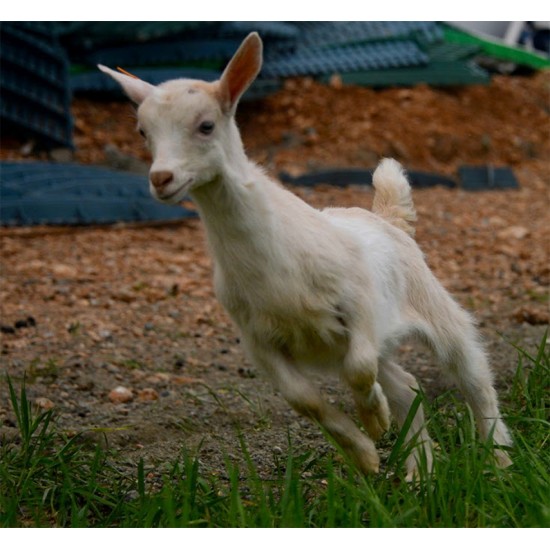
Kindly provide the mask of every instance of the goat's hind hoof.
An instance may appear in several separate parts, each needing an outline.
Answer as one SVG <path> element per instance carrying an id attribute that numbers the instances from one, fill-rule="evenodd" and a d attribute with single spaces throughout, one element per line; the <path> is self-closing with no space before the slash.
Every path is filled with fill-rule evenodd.
<path id="1" fill-rule="evenodd" d="M 510 467 L 513 463 L 509 456 L 507 452 L 501 449 L 495 449 L 494 454 L 496 465 L 500 468 L 504 469 Z"/>

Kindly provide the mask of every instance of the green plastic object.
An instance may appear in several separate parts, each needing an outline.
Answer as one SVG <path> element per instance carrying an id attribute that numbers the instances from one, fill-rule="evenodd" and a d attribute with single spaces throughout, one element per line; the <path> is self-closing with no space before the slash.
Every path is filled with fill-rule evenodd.
<path id="1" fill-rule="evenodd" d="M 472 84 L 487 84 L 490 80 L 490 75 L 474 63 L 466 61 L 432 61 L 425 66 L 415 67 L 409 67 L 345 73 L 341 74 L 343 84 L 350 84 L 373 87 L 402 86 L 412 86 L 422 83 L 434 86 L 448 86 Z"/>
<path id="2" fill-rule="evenodd" d="M 466 45 L 475 45 L 479 46 L 482 52 L 490 56 L 500 59 L 513 62 L 517 64 L 527 66 L 537 70 L 546 68 L 550 68 L 550 58 L 538 54 L 518 47 L 514 47 L 503 43 L 483 38 L 449 26 L 443 25 L 445 42 Z"/>

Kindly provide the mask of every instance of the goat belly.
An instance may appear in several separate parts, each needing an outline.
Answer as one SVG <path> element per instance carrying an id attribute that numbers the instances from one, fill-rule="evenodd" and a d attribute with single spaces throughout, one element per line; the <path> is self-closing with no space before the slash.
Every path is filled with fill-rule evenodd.
<path id="1" fill-rule="evenodd" d="M 252 331 L 255 337 L 259 341 L 268 343 L 283 354 L 288 360 L 298 367 L 333 370 L 342 362 L 347 350 L 348 342 L 347 330 L 337 315 L 331 313 L 315 314 L 310 314 L 298 317 L 289 316 L 282 317 L 271 315 L 259 315 L 254 317 L 248 329 Z"/>

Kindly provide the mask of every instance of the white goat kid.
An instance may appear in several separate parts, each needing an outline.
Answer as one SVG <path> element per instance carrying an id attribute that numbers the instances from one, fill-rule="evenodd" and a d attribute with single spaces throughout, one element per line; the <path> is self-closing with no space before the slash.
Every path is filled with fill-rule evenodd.
<path id="1" fill-rule="evenodd" d="M 402 336 L 414 334 L 427 344 L 458 384 L 475 415 L 482 437 L 502 447 L 511 444 L 508 431 L 500 416 L 490 370 L 471 318 L 451 298 L 428 268 L 412 235 L 411 221 L 415 219 L 410 187 L 398 162 L 388 159 L 382 161 L 372 177 L 375 191 L 373 213 L 359 208 L 316 210 L 266 176 L 260 168 L 247 159 L 234 117 L 238 100 L 259 73 L 262 61 L 262 42 L 256 32 L 248 35 L 219 80 L 211 83 L 188 79 L 172 80 L 157 86 L 101 66 L 101 70 L 113 77 L 138 106 L 139 129 L 145 136 L 153 156 L 150 178 L 151 195 L 173 205 L 189 194 L 198 207 L 214 261 L 216 294 L 238 326 L 249 358 L 269 376 L 294 410 L 318 422 L 366 473 L 379 470 L 379 458 L 373 443 L 389 426 L 389 410 L 401 427 L 417 394 L 415 379 L 390 358 Z M 308 374 L 309 369 L 334 369 L 350 387 L 366 434 L 346 415 L 325 401 Z M 422 454 L 431 466 L 432 456 L 430 437 L 425 430 L 423 412 L 419 407 L 408 432 L 408 438 L 417 437 L 419 443 L 407 461 L 408 477 L 412 477 Z M 500 465 L 511 463 L 504 450 L 495 450 Z"/>

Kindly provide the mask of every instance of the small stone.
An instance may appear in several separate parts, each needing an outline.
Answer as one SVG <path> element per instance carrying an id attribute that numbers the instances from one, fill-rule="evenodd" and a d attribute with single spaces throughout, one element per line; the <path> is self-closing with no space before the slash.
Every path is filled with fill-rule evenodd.
<path id="1" fill-rule="evenodd" d="M 131 490 L 125 495 L 124 499 L 126 502 L 130 502 L 138 499 L 139 497 L 140 496 L 138 491 L 136 490 Z"/>
<path id="2" fill-rule="evenodd" d="M 121 301 L 126 303 L 130 303 L 136 300 L 136 295 L 131 291 L 127 289 L 121 289 L 111 293 L 111 297 L 116 300 Z"/>
<path id="3" fill-rule="evenodd" d="M 0 332 L 1 332 L 5 334 L 15 334 L 15 328 L 11 326 L 7 325 L 1 325 L 0 328 Z"/>
<path id="4" fill-rule="evenodd" d="M 75 267 L 64 264 L 59 263 L 52 266 L 52 270 L 55 276 L 63 278 L 74 278 L 78 275 L 78 271 Z"/>
<path id="5" fill-rule="evenodd" d="M 35 140 L 32 139 L 30 140 L 21 146 L 23 147 L 20 148 L 20 152 L 24 157 L 28 156 L 32 154 L 35 148 L 36 144 Z"/>
<path id="6" fill-rule="evenodd" d="M 35 400 L 35 404 L 40 408 L 44 410 L 48 410 L 52 409 L 55 405 L 51 400 L 45 397 L 40 397 Z"/>
<path id="7" fill-rule="evenodd" d="M 14 325 L 16 329 L 25 328 L 29 327 L 30 325 L 27 319 L 20 319 L 15 322 Z"/>
<path id="8" fill-rule="evenodd" d="M 170 380 L 170 375 L 167 373 L 158 372 L 160 373 L 154 373 L 146 377 L 145 381 L 151 384 L 165 384 L 169 382 Z"/>
<path id="9" fill-rule="evenodd" d="M 74 158 L 74 154 L 72 150 L 68 148 L 57 148 L 49 151 L 50 158 L 56 162 L 61 162 L 66 163 L 71 162 Z"/>
<path id="10" fill-rule="evenodd" d="M 256 377 L 255 371 L 251 370 L 253 369 L 240 367 L 238 370 L 238 374 L 242 377 L 245 378 L 249 378 L 251 379 Z"/>
<path id="11" fill-rule="evenodd" d="M 176 370 L 184 367 L 186 363 L 185 358 L 181 357 L 177 357 L 174 363 L 174 367 Z"/>
<path id="12" fill-rule="evenodd" d="M 329 84 L 331 88 L 339 90 L 343 88 L 343 84 L 342 77 L 338 74 L 332 74 L 329 80 Z"/>
<path id="13" fill-rule="evenodd" d="M 201 380 L 196 378 L 184 376 L 175 376 L 172 378 L 172 382 L 177 385 L 184 385 L 196 383 L 201 382 Z"/>
<path id="14" fill-rule="evenodd" d="M 125 403 L 131 401 L 133 398 L 133 394 L 131 390 L 123 386 L 118 386 L 111 391 L 108 395 L 110 401 L 114 403 Z"/>
<path id="15" fill-rule="evenodd" d="M 529 230 L 523 226 L 511 226 L 498 232 L 498 237 L 502 239 L 509 239 L 511 238 L 520 240 L 524 238 L 529 234 Z"/>
<path id="16" fill-rule="evenodd" d="M 519 308 L 514 312 L 513 316 L 517 322 L 523 322 L 527 323 L 531 325 L 547 325 L 550 321 L 550 315 L 548 311 L 544 309 L 534 306 L 526 305 Z"/>
<path id="17" fill-rule="evenodd" d="M 159 399 L 159 395 L 157 391 L 155 389 L 151 388 L 144 388 L 138 392 L 138 400 L 141 401 L 154 401 Z"/>

